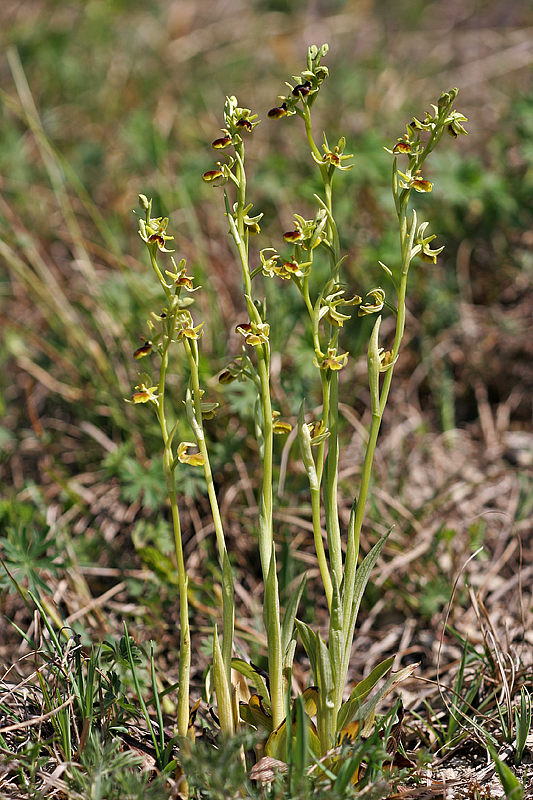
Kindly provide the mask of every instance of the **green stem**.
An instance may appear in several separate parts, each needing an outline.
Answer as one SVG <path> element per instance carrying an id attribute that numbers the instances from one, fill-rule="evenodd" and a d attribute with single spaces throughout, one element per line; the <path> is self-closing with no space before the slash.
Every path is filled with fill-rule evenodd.
<path id="1" fill-rule="evenodd" d="M 279 614 L 279 599 L 273 530 L 273 431 L 268 352 L 268 343 L 257 348 L 258 370 L 260 382 L 260 395 L 263 429 L 263 480 L 260 509 L 259 534 L 260 552 L 265 586 L 270 573 L 273 577 L 272 595 L 270 599 L 270 612 L 267 630 L 271 701 L 271 707 L 274 727 L 279 726 L 285 717 L 285 703 L 284 699 L 281 638 L 281 628 Z"/>
<path id="2" fill-rule="evenodd" d="M 325 468 L 325 481 L 323 489 L 329 556 L 331 567 L 340 579 L 343 573 L 341 536 L 338 509 L 338 462 L 339 458 L 338 435 L 338 373 L 321 370 L 322 396 L 322 417 L 321 428 L 329 431 L 326 455 L 326 442 L 321 442 L 318 447 L 316 471 L 312 465 L 318 487 L 314 487 L 308 470 L 312 500 L 314 536 L 316 551 L 328 603 L 331 609 L 332 588 L 330 574 L 324 553 L 320 522 L 320 489 Z M 328 222 L 327 227 L 330 244 L 331 279 L 338 280 L 340 246 L 338 232 L 333 216 L 332 183 L 333 171 L 328 165 L 320 163 L 319 168 L 323 183 Z M 308 291 L 308 285 L 304 282 L 304 297 L 313 325 L 313 334 L 314 346 L 317 359 L 321 358 L 321 352 L 318 329 L 318 314 L 322 294 L 318 299 L 315 308 L 311 306 Z M 310 109 L 305 101 L 299 114 L 303 118 L 307 138 L 311 152 L 317 161 L 322 161 L 322 156 L 313 138 Z M 329 346 L 335 346 L 337 335 L 330 338 Z"/>
<path id="3" fill-rule="evenodd" d="M 178 733 L 182 736 L 187 736 L 189 720 L 189 693 L 191 658 L 191 650 L 187 592 L 188 588 L 188 578 L 185 566 L 182 542 L 180 518 L 178 504 L 172 453 L 171 438 L 168 433 L 165 412 L 165 384 L 168 365 L 168 350 L 173 340 L 176 325 L 177 303 L 173 313 L 168 320 L 162 349 L 158 392 L 157 417 L 160 425 L 164 446 L 164 453 L 163 464 L 172 518 L 174 543 L 177 565 L 180 612 L 180 644 L 179 667 L 178 706 Z"/>
<path id="4" fill-rule="evenodd" d="M 360 488 L 355 514 L 349 530 L 345 568 L 344 626 L 346 634 L 354 593 L 354 588 L 361 531 L 364 518 L 370 483 L 375 450 L 381 423 L 390 390 L 394 368 L 394 363 L 398 355 L 405 327 L 407 278 L 411 257 L 411 252 L 416 226 L 416 214 L 413 213 L 412 229 L 408 230 L 407 215 L 408 196 L 398 201 L 397 207 L 400 226 L 400 240 L 402 263 L 400 279 L 397 291 L 398 303 L 395 334 L 392 351 L 392 364 L 385 374 L 377 406 L 372 408 L 372 420 L 363 465 Z M 346 647 L 351 646 L 351 642 L 346 641 Z M 395 183 L 393 178 L 393 188 Z"/>
<path id="5" fill-rule="evenodd" d="M 321 507 L 320 484 L 312 452 L 310 432 L 305 423 L 304 412 L 304 404 L 302 404 L 298 421 L 298 431 L 301 454 L 309 482 L 312 505 L 312 518 L 315 549 L 329 609 L 331 609 L 333 590 L 329 567 L 324 548 L 321 524 Z"/>
<path id="6" fill-rule="evenodd" d="M 194 410 L 194 415 L 191 422 L 199 450 L 204 460 L 204 472 L 217 543 L 220 563 L 222 564 L 224 555 L 227 551 L 222 521 L 213 479 L 203 425 L 201 405 L 201 399 L 202 393 L 200 388 L 197 358 L 197 349 L 194 342 L 193 346 L 185 336 L 183 340 L 189 364 Z"/>
<path id="7" fill-rule="evenodd" d="M 163 275 L 157 263 L 154 249 L 157 245 L 149 245 L 148 248 L 150 256 L 152 266 L 159 280 L 168 300 L 171 301 L 172 299 L 172 295 L 170 290 L 167 285 Z"/>
<path id="8" fill-rule="evenodd" d="M 191 658 L 191 650 L 187 592 L 188 588 L 188 578 L 185 571 L 181 534 L 181 530 L 174 476 L 172 472 L 169 481 L 167 476 L 168 493 L 171 506 L 175 547 L 178 569 L 178 579 L 180 606 L 180 637 L 178 703 L 177 719 L 179 735 L 186 736 L 188 731 L 189 715 L 189 693 Z"/>
<path id="9" fill-rule="evenodd" d="M 312 132 L 310 109 L 304 100 L 300 114 L 304 121 L 306 134 L 311 151 L 315 157 L 320 161 L 322 160 L 322 155 L 317 147 L 313 137 Z M 327 167 L 320 167 L 324 179 L 323 171 Z"/>
<path id="10" fill-rule="evenodd" d="M 331 371 L 328 376 L 328 371 L 324 370 L 320 370 L 323 404 L 321 422 L 320 432 L 324 431 L 328 428 L 330 405 L 330 383 Z M 317 460 L 317 476 L 319 488 L 322 483 L 322 478 L 325 461 L 325 457 L 326 439 L 318 445 Z"/>
<path id="11" fill-rule="evenodd" d="M 172 465 L 172 452 L 169 444 L 164 409 L 164 395 L 160 394 L 157 412 L 165 447 L 164 452 L 164 470 L 166 479 L 167 491 L 171 508 L 174 542 L 177 566 L 179 599 L 180 607 L 180 643 L 179 666 L 178 707 L 178 732 L 182 737 L 187 735 L 189 719 L 189 692 L 191 653 L 187 590 L 188 584 L 183 552 L 180 520 L 174 472 Z M 166 352 L 163 366 L 160 371 L 164 374 L 166 370 Z"/>
<path id="12" fill-rule="evenodd" d="M 321 576 L 329 609 L 331 609 L 332 595 L 332 583 L 324 547 L 321 523 L 321 498 L 319 484 L 310 488 L 312 507 L 312 518 L 314 539 L 314 543 Z"/>
<path id="13" fill-rule="evenodd" d="M 265 603 L 269 604 L 268 623 L 266 627 L 268 650 L 272 715 L 275 728 L 285 719 L 285 704 L 284 700 L 281 639 L 281 628 L 279 616 L 279 601 L 273 533 L 273 432 L 269 366 L 270 358 L 269 345 L 266 343 L 256 348 L 263 435 L 263 476 L 259 517 L 259 547 L 264 585 L 270 588 L 265 594 Z M 237 199 L 235 219 L 229 214 L 230 227 L 240 257 L 247 308 L 250 321 L 262 322 L 259 313 L 253 302 L 252 289 L 248 257 L 248 237 L 244 223 L 244 210 L 246 206 L 246 179 L 244 165 L 244 146 L 241 141 L 235 145 L 237 188 Z"/>
<path id="14" fill-rule="evenodd" d="M 339 457 L 338 434 L 338 373 L 333 371 L 329 383 L 329 424 L 328 451 L 326 459 L 326 469 L 324 491 L 324 498 L 326 517 L 326 523 L 330 560 L 333 569 L 339 578 L 342 574 L 342 559 L 341 538 L 338 509 L 338 467 Z"/>
<path id="15" fill-rule="evenodd" d="M 330 561 L 332 567 L 340 581 L 343 571 L 341 537 L 338 507 L 338 476 L 339 454 L 338 429 L 338 383 L 339 377 L 337 372 L 332 372 L 328 380 L 328 395 L 329 415 L 327 421 L 329 432 L 327 453 L 325 467 L 324 502 Z M 330 170 L 321 167 L 328 218 L 327 226 L 329 238 L 332 246 L 331 261 L 331 275 L 334 281 L 338 281 L 340 247 L 337 227 L 334 221 L 332 199 L 332 174 Z M 336 346 L 338 339 L 338 330 L 330 338 L 330 346 Z M 327 399 L 323 394 L 324 407 Z"/>
<path id="16" fill-rule="evenodd" d="M 190 379 L 192 388 L 193 406 L 189 419 L 200 452 L 203 457 L 203 467 L 217 543 L 220 564 L 222 571 L 222 599 L 223 633 L 222 655 L 228 686 L 231 686 L 231 662 L 233 651 L 234 623 L 234 599 L 233 586 L 230 581 L 225 580 L 224 571 L 229 563 L 222 521 L 218 501 L 216 494 L 202 420 L 201 399 L 202 395 L 199 382 L 198 361 L 198 352 L 196 342 L 191 343 L 185 336 L 183 340 L 190 368 Z"/>

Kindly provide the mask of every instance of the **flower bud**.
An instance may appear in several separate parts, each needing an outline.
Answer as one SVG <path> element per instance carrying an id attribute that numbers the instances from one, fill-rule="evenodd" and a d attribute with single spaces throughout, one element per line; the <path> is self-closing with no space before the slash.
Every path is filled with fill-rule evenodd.
<path id="1" fill-rule="evenodd" d="M 150 211 L 151 206 L 151 202 L 148 199 L 144 194 L 139 194 L 138 197 L 141 208 L 146 211 Z"/>

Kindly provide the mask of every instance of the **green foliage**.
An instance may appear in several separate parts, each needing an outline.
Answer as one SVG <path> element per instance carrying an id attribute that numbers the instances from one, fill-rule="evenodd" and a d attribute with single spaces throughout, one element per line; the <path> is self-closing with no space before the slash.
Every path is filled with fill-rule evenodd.
<path id="1" fill-rule="evenodd" d="M 161 482 L 161 464 L 159 459 L 155 458 L 146 465 L 142 464 L 138 460 L 128 455 L 130 448 L 125 446 L 109 454 L 104 461 L 104 466 L 110 476 L 117 476 L 120 481 L 122 495 L 125 501 L 132 503 L 142 499 L 143 506 L 150 510 L 160 509 L 164 504 L 166 494 L 165 489 Z"/>
<path id="2" fill-rule="evenodd" d="M 119 739 L 110 739 L 104 742 L 98 734 L 92 734 L 87 740 L 79 762 L 69 765 L 65 781 L 70 792 L 76 792 L 78 797 L 90 798 L 94 800 L 165 800 L 168 796 L 163 778 L 151 776 L 149 771 L 141 769 L 143 762 L 142 757 L 130 751 L 123 750 Z"/>
<path id="3" fill-rule="evenodd" d="M 201 800 L 225 800 L 229 797 L 249 796 L 253 798 L 261 796 L 260 790 L 256 791 L 247 776 L 247 771 L 241 757 L 242 749 L 250 750 L 256 742 L 256 738 L 250 731 L 236 735 L 226 742 L 223 747 L 215 747 L 206 741 L 198 740 L 193 747 L 185 743 L 180 751 L 180 762 L 186 775 L 191 792 L 191 797 Z"/>
<path id="4" fill-rule="evenodd" d="M 60 544 L 57 531 L 52 531 L 36 508 L 28 504 L 14 503 L 10 501 L 3 501 L 0 506 L 0 554 L 5 566 L 0 575 L 0 587 L 4 589 L 12 588 L 12 578 L 23 587 L 34 593 L 42 592 L 47 593 L 51 590 L 44 576 L 45 572 L 56 576 L 59 571 L 65 568 L 65 561 L 60 554 Z"/>

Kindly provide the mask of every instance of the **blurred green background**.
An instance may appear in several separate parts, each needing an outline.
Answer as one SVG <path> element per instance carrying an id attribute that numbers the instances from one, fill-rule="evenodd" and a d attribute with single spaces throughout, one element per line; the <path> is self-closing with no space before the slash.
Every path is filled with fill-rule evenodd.
<path id="1" fill-rule="evenodd" d="M 408 332 L 391 409 L 384 426 L 386 460 L 378 464 L 377 479 L 424 520 L 427 496 L 440 490 L 430 472 L 418 495 L 405 486 L 405 460 L 415 444 L 456 428 L 467 433 L 476 465 L 497 462 L 505 467 L 530 466 L 533 377 L 532 273 L 533 269 L 533 8 L 530 2 L 491 1 L 279 0 L 146 0 L 2 1 L 0 40 L 0 308 L 2 331 L 0 358 L 0 477 L 3 487 L 2 521 L 15 532 L 27 523 L 27 504 L 34 508 L 46 541 L 52 518 L 78 540 L 79 558 L 114 564 L 131 532 L 146 565 L 168 577 L 173 570 L 161 557 L 168 532 L 158 512 L 163 503 L 157 431 L 151 416 L 123 403 L 138 378 L 132 354 L 144 332 L 148 312 L 159 304 L 132 214 L 139 191 L 153 197 L 155 210 L 169 216 L 178 258 L 183 256 L 205 290 L 198 295 L 198 317 L 206 318 L 202 372 L 214 396 L 220 391 L 211 379 L 237 350 L 237 342 L 219 331 L 239 323 L 243 305 L 238 271 L 228 241 L 221 194 L 202 183 L 201 176 L 214 162 L 210 144 L 221 127 L 224 95 L 235 94 L 263 120 L 249 146 L 249 197 L 265 215 L 260 249 L 278 241 L 295 213 L 311 214 L 317 181 L 296 119 L 273 122 L 265 117 L 289 77 L 303 69 L 307 45 L 328 41 L 330 76 L 314 109 L 315 131 L 326 130 L 331 141 L 345 135 L 356 167 L 337 178 L 337 215 L 347 257 L 345 277 L 353 292 L 363 293 L 381 281 L 376 260 L 395 263 L 397 242 L 389 187 L 390 157 L 384 150 L 447 88 L 459 86 L 458 109 L 468 117 L 468 137 L 444 142 L 428 170 L 435 190 L 418 204 L 446 249 L 436 265 L 418 266 L 410 285 Z M 305 356 L 306 330 L 296 322 L 300 302 L 289 286 L 268 286 L 274 346 L 279 352 L 274 373 L 276 403 L 288 418 L 296 414 L 302 395 L 312 396 L 313 365 Z M 220 490 L 237 485 L 253 456 L 247 423 L 231 421 L 250 406 L 250 391 L 230 389 L 221 399 L 220 427 L 210 429 Z M 356 321 L 347 326 L 344 345 L 354 357 L 342 380 L 342 401 L 364 421 L 368 399 L 360 360 L 369 328 Z M 183 479 L 190 529 L 203 535 L 201 481 L 194 474 Z M 177 366 L 172 390 L 180 404 L 186 374 Z M 354 442 L 345 465 L 346 486 L 353 478 Z M 531 500 L 528 482 L 517 513 L 524 518 Z M 288 506 L 298 504 L 300 484 L 289 484 Z M 438 521 L 446 543 L 455 521 Z M 467 548 L 483 531 L 468 528 Z M 378 503 L 373 516 L 388 524 Z M 228 498 L 228 514 L 238 514 Z"/>

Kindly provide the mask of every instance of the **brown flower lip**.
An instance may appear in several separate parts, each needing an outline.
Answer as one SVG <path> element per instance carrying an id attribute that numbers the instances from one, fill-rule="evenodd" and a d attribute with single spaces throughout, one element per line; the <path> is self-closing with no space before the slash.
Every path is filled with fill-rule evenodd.
<path id="1" fill-rule="evenodd" d="M 231 370 L 226 369 L 219 374 L 218 380 L 220 384 L 225 384 L 233 382 L 235 380 L 235 376 L 229 371 Z"/>
<path id="2" fill-rule="evenodd" d="M 236 127 L 243 128 L 249 132 L 251 132 L 253 129 L 252 123 L 247 119 L 245 118 L 241 118 L 235 123 Z"/>
<path id="3" fill-rule="evenodd" d="M 133 403 L 140 403 L 147 402 L 148 400 L 148 394 L 145 392 L 137 392 L 133 394 L 132 399 Z"/>
<path id="4" fill-rule="evenodd" d="M 144 341 L 146 342 L 136 350 L 133 355 L 134 359 L 139 359 L 147 355 L 151 352 L 152 348 L 152 341 Z"/>
<path id="5" fill-rule="evenodd" d="M 430 181 L 419 178 L 413 181 L 412 187 L 419 191 L 424 192 L 431 191 L 432 185 Z"/>
<path id="6" fill-rule="evenodd" d="M 393 153 L 410 153 L 411 151 L 411 147 L 409 143 L 404 141 L 398 141 L 396 145 L 393 148 Z"/>
<path id="7" fill-rule="evenodd" d="M 299 269 L 299 265 L 296 261 L 292 260 L 283 263 L 282 267 L 286 272 L 291 273 L 297 273 Z"/>
<path id="8" fill-rule="evenodd" d="M 268 118 L 279 119 L 287 114 L 287 105 L 284 101 L 279 107 L 275 107 L 269 110 L 267 114 Z"/>
<path id="9" fill-rule="evenodd" d="M 193 290 L 193 282 L 192 278 L 183 273 L 178 276 L 175 283 L 179 286 L 183 286 L 187 289 L 191 291 Z"/>
<path id="10" fill-rule="evenodd" d="M 333 151 L 330 151 L 325 153 L 322 160 L 325 162 L 329 162 L 334 165 L 340 165 L 341 161 L 340 157 L 338 153 Z"/>
<path id="11" fill-rule="evenodd" d="M 304 97 L 308 95 L 311 87 L 311 83 L 307 80 L 305 82 L 294 87 L 292 94 L 297 97 L 300 96 Z"/>
<path id="12" fill-rule="evenodd" d="M 221 170 L 216 169 L 214 170 L 209 170 L 203 174 L 202 179 L 206 182 L 211 182 L 222 176 L 223 174 Z"/>
<path id="13" fill-rule="evenodd" d="M 211 145 L 213 149 L 222 149 L 226 147 L 231 144 L 232 140 L 231 136 L 228 135 L 221 137 L 214 140 Z"/>
<path id="14" fill-rule="evenodd" d="M 299 241 L 303 238 L 302 233 L 298 230 L 292 230 L 284 233 L 283 235 L 283 239 L 288 242 L 295 242 Z"/>
<path id="15" fill-rule="evenodd" d="M 148 237 L 148 242 L 151 243 L 157 243 L 159 247 L 164 247 L 164 237 L 158 234 L 153 234 Z"/>

